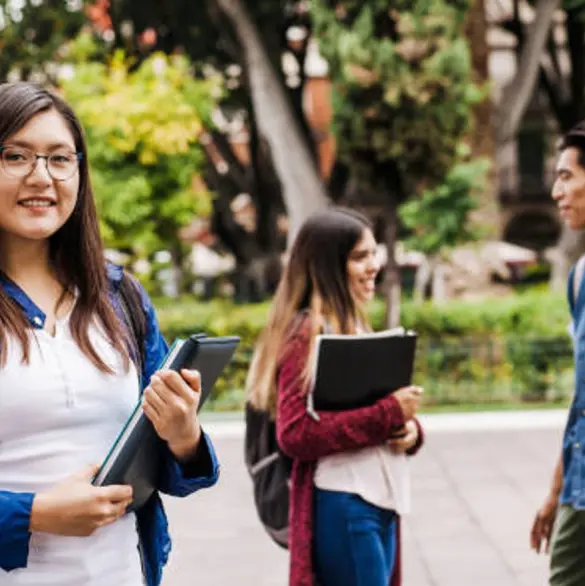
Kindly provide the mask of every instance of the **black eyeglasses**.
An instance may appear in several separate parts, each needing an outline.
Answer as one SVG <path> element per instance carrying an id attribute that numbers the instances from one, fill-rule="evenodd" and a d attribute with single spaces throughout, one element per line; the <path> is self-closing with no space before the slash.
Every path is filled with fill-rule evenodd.
<path id="1" fill-rule="evenodd" d="M 16 178 L 22 178 L 27 176 L 32 173 L 36 166 L 39 159 L 44 159 L 47 171 L 51 178 L 56 181 L 65 181 L 73 176 L 79 170 L 79 163 L 83 157 L 83 153 L 79 152 L 74 152 L 66 149 L 62 150 L 58 150 L 48 155 L 40 155 L 31 150 L 24 147 L 8 146 L 0 146 L 0 160 L 2 168 L 7 175 Z"/>

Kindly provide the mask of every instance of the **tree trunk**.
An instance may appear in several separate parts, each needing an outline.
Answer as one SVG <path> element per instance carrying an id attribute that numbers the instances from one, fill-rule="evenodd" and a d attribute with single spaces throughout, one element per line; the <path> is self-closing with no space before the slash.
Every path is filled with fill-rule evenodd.
<path id="1" fill-rule="evenodd" d="M 495 164 L 495 143 L 493 113 L 493 105 L 491 96 L 487 96 L 485 100 L 474 108 L 474 129 L 469 139 L 472 154 L 472 158 L 486 158 L 491 163 L 482 192 L 477 194 L 478 202 L 478 207 L 470 213 L 470 219 L 473 224 L 480 226 L 486 238 L 495 239 L 500 237 L 501 225 L 498 195 L 499 191 L 498 180 Z M 485 0 L 474 0 L 467 16 L 465 30 L 471 53 L 471 58 L 474 82 L 482 87 L 486 87 L 490 80 L 488 63 L 489 55 L 489 47 L 487 39 L 487 23 L 485 7 Z"/>
<path id="2" fill-rule="evenodd" d="M 387 328 L 392 328 L 400 325 L 400 278 L 399 269 L 395 255 L 395 248 L 397 237 L 398 220 L 397 211 L 397 202 L 395 194 L 389 194 L 388 199 L 389 203 L 385 236 L 385 241 L 387 252 L 387 257 L 384 282 L 386 305 L 386 313 L 385 320 Z"/>
<path id="3" fill-rule="evenodd" d="M 414 281 L 413 300 L 416 304 L 421 304 L 424 302 L 426 295 L 426 290 L 428 285 L 431 280 L 433 272 L 433 268 L 429 258 L 425 257 L 421 263 L 417 268 Z"/>
<path id="4" fill-rule="evenodd" d="M 282 192 L 289 218 L 289 244 L 295 236 L 302 222 L 311 214 L 326 207 L 328 203 L 326 192 L 305 142 L 302 137 L 292 109 L 281 83 L 267 55 L 259 34 L 248 13 L 244 2 L 240 0 L 213 0 L 230 21 L 240 41 L 249 78 L 252 102 L 254 106 L 259 132 L 270 146 L 273 161 L 282 185 Z"/>
<path id="5" fill-rule="evenodd" d="M 518 73 L 510 83 L 504 89 L 502 98 L 499 108 L 496 129 L 498 142 L 503 145 L 516 135 L 520 123 L 531 99 L 538 80 L 541 58 L 546 45 L 555 12 L 561 5 L 560 0 L 537 0 L 535 8 L 535 18 L 529 29 L 526 41 L 522 49 L 518 69 Z"/>
<path id="6" fill-rule="evenodd" d="M 186 293 L 185 286 L 184 259 L 184 253 L 180 244 L 179 243 L 175 243 L 170 246 L 171 264 L 168 274 L 168 281 L 167 283 L 169 296 L 172 298 L 176 298 L 182 293 Z"/>
<path id="7" fill-rule="evenodd" d="M 448 298 L 446 288 L 446 277 L 448 266 L 446 262 L 439 257 L 433 258 L 432 267 L 433 265 L 432 279 L 432 300 L 433 304 L 437 305 L 445 302 Z"/>

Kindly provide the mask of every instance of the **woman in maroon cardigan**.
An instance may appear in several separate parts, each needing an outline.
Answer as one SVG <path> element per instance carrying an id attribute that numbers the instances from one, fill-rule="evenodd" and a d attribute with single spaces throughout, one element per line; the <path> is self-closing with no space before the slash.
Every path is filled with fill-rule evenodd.
<path id="1" fill-rule="evenodd" d="M 311 218 L 302 227 L 292 247 L 287 265 L 275 297 L 271 314 L 253 360 L 248 382 L 249 400 L 254 407 L 271 410 L 276 416 L 277 438 L 282 451 L 293 459 L 289 509 L 290 586 L 395 586 L 400 585 L 399 514 L 409 509 L 410 493 L 405 455 L 414 454 L 422 444 L 423 433 L 414 416 L 423 390 L 414 386 L 400 389 L 367 407 L 339 412 L 318 412 L 318 420 L 307 412 L 306 405 L 315 336 L 325 328 L 337 333 L 349 334 L 370 330 L 364 307 L 374 294 L 376 276 L 380 268 L 371 224 L 363 215 L 345 208 L 332 208 Z"/>

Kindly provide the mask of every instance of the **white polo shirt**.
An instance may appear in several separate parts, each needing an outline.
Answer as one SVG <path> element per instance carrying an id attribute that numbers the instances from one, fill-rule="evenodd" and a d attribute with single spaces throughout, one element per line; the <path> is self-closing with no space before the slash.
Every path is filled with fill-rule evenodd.
<path id="1" fill-rule="evenodd" d="M 12 340 L 8 344 L 8 360 L 4 367 L 0 366 L 0 490 L 35 493 L 47 490 L 89 464 L 100 463 L 139 399 L 139 386 L 136 370 L 133 365 L 125 374 L 121 357 L 115 353 L 97 326 L 90 329 L 90 337 L 97 351 L 107 364 L 114 368 L 114 374 L 106 374 L 97 369 L 79 349 L 72 338 L 67 317 L 57 323 L 55 337 L 43 330 L 31 330 L 30 365 L 22 364 L 20 346 Z M 0 586 L 140 586 L 144 585 L 139 554 L 135 514 L 128 514 L 113 524 L 100 528 L 88 537 L 69 537 L 40 533 L 32 533 L 27 567 L 9 572 L 0 569 Z"/>

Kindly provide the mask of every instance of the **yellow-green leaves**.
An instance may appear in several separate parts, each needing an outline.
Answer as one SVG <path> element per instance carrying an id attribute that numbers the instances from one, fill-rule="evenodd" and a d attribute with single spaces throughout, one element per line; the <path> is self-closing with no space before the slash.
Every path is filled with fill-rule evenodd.
<path id="1" fill-rule="evenodd" d="M 202 122 L 209 117 L 212 96 L 221 88 L 217 79 L 196 80 L 192 77 L 187 59 L 181 56 L 167 56 L 161 53 L 154 54 L 134 71 L 129 71 L 130 64 L 121 52 L 116 52 L 109 65 L 98 66 L 94 63 L 78 65 L 76 76 L 64 84 L 67 91 L 81 79 L 88 91 L 82 93 L 74 92 L 78 102 L 77 109 L 85 124 L 99 129 L 99 133 L 117 150 L 123 153 L 135 153 L 142 164 L 151 165 L 156 163 L 159 156 L 186 153 L 197 141 L 202 128 Z"/>
<path id="2" fill-rule="evenodd" d="M 187 224 L 197 215 L 208 215 L 211 210 L 211 195 L 198 178 L 203 170 L 205 158 L 198 142 L 203 127 L 211 125 L 211 113 L 223 90 L 219 78 L 196 79 L 193 75 L 189 61 L 182 55 L 154 54 L 140 64 L 131 61 L 119 50 L 107 63 L 91 61 L 91 48 L 85 43 L 77 43 L 86 49 L 71 52 L 82 60 L 72 63 L 72 74 L 61 81 L 66 99 L 73 105 L 86 130 L 89 159 L 102 226 L 102 232 L 107 246 L 134 250 L 137 255 L 144 256 L 162 248 L 178 248 L 178 230 Z"/>

